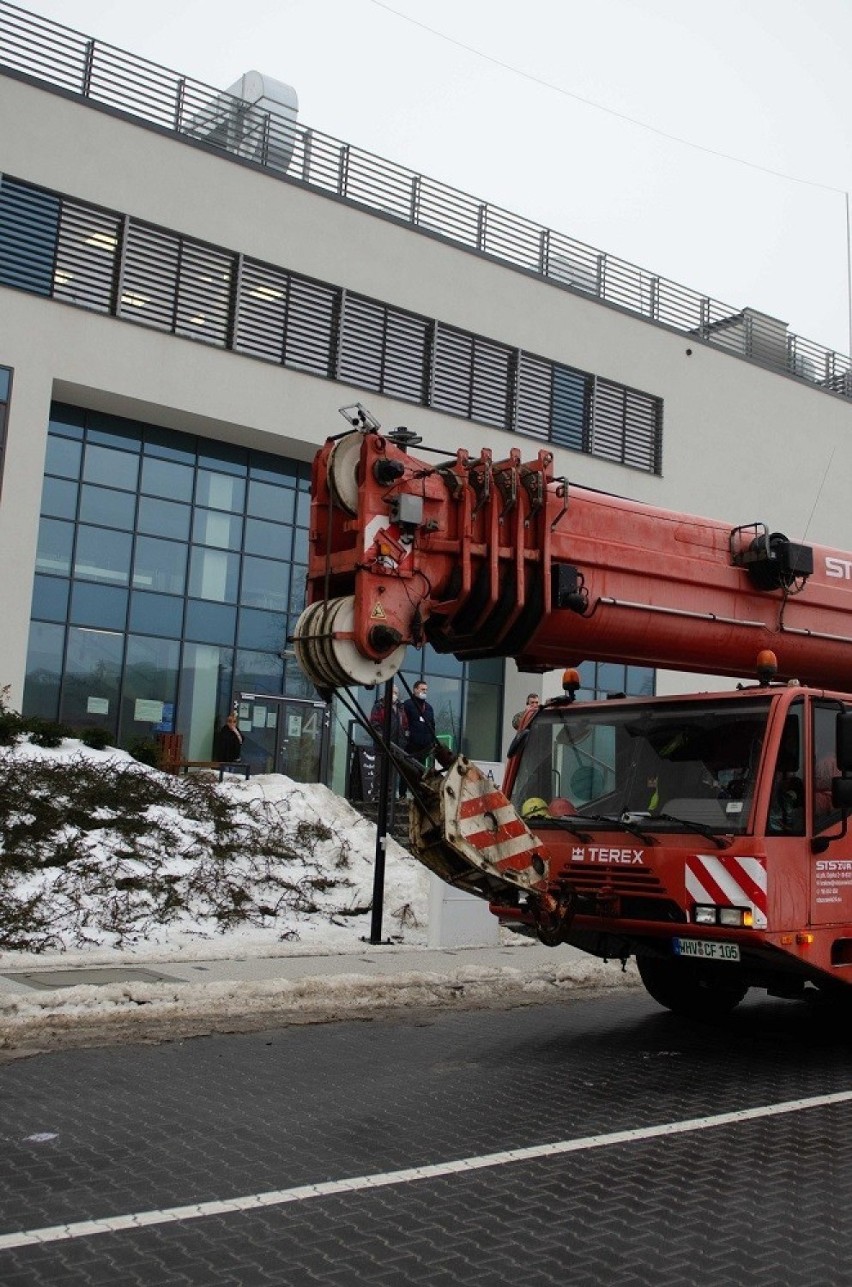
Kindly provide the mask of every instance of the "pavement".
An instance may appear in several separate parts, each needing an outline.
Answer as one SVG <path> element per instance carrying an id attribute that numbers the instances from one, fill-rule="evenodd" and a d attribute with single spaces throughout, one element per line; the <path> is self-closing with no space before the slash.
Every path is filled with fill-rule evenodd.
<path id="1" fill-rule="evenodd" d="M 215 956 L 187 958 L 186 953 L 162 950 L 139 957 L 112 958 L 109 962 L 69 964 L 67 955 L 42 964 L 10 965 L 7 953 L 0 962 L 0 1058 L 71 1047 L 173 1039 L 226 1031 L 254 1031 L 278 1025 L 378 1018 L 383 1013 L 441 1008 L 472 1009 L 507 1007 L 547 1002 L 576 990 L 637 986 L 634 968 L 602 962 L 569 947 L 549 948 L 527 939 L 494 945 L 435 948 L 389 944 L 359 946 L 347 951 L 299 950 L 293 945 L 276 954 Z"/>

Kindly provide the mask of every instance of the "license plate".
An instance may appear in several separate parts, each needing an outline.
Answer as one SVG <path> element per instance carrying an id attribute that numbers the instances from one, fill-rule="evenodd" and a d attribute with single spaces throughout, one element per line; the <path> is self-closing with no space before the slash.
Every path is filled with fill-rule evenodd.
<path id="1" fill-rule="evenodd" d="M 735 962 L 740 962 L 740 949 L 738 944 L 725 941 L 703 940 L 673 938 L 673 949 L 675 954 L 684 957 Z"/>

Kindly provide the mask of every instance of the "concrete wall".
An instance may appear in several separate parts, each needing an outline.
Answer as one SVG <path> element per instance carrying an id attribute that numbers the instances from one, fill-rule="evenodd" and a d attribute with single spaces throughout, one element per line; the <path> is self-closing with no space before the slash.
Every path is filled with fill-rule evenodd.
<path id="1" fill-rule="evenodd" d="M 574 481 L 679 510 L 729 520 L 732 525 L 761 520 L 793 537 L 852 549 L 852 516 L 844 496 L 852 462 L 852 404 L 697 343 L 688 338 L 319 194 L 69 99 L 0 75 L 0 119 L 17 123 L 4 134 L 3 167 L 8 174 L 380 299 L 652 393 L 664 399 L 663 477 L 656 477 L 572 452 L 557 450 L 557 471 Z M 534 456 L 540 444 L 369 393 L 0 287 L 0 363 L 15 368 L 5 479 L 0 505 L 0 593 L 5 610 L 0 619 L 0 682 L 11 682 L 18 701 L 24 670 L 34 552 L 49 400 L 53 396 L 147 421 L 307 459 L 328 434 L 342 430 L 337 407 L 362 400 L 386 427 L 407 423 L 438 449 L 491 447 L 498 455 L 517 444 Z M 511 674 L 507 696 L 507 723 L 536 681 Z M 558 675 L 543 684 L 545 695 L 558 688 Z"/>

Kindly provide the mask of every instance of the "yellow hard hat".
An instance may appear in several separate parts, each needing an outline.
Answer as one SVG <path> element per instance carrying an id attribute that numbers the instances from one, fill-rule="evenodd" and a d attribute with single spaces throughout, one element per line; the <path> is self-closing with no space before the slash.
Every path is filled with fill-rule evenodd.
<path id="1" fill-rule="evenodd" d="M 545 817 L 549 816 L 548 806 L 545 800 L 539 797 L 529 797 L 523 803 L 520 811 L 521 817 L 525 819 L 539 817 Z"/>

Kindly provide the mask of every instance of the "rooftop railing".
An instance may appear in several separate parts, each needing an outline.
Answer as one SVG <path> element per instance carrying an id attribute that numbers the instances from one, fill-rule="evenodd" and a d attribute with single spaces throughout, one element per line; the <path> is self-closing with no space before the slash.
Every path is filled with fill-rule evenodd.
<path id="1" fill-rule="evenodd" d="M 755 309 L 732 307 L 539 224 L 296 122 L 289 114 L 257 106 L 0 0 L 0 69 L 19 73 L 192 140 L 197 140 L 311 188 L 361 206 L 594 299 L 671 328 L 707 344 L 844 397 L 852 398 L 850 358 L 787 331 L 786 324 Z"/>

